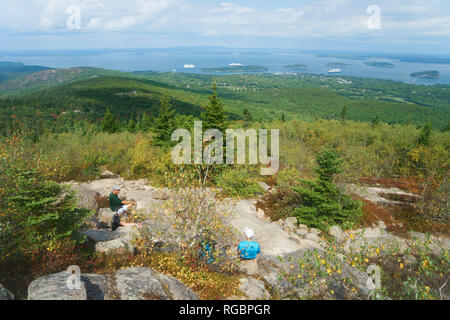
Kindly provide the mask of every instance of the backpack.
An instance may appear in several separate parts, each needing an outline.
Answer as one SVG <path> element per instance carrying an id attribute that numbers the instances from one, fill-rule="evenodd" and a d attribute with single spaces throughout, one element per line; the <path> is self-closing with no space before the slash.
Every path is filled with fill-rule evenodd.
<path id="1" fill-rule="evenodd" d="M 112 231 L 114 231 L 120 226 L 120 222 L 121 222 L 120 218 L 118 214 L 114 214 L 112 218 L 111 225 Z"/>

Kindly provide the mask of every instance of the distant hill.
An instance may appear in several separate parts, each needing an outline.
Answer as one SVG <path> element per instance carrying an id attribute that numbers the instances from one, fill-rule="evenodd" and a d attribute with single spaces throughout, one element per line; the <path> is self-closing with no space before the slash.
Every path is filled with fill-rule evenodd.
<path id="1" fill-rule="evenodd" d="M 42 67 L 35 67 L 25 66 L 26 71 L 35 69 L 38 71 L 22 73 L 23 74 L 16 73 L 15 77 L 6 81 L 0 82 L 0 96 L 15 96 L 36 91 L 42 89 L 54 87 L 63 84 L 76 81 L 103 76 L 129 76 L 129 74 L 124 72 L 95 68 L 81 67 L 62 69 L 53 69 Z"/>
<path id="2" fill-rule="evenodd" d="M 10 62 L 0 61 L 0 83 L 6 80 L 11 79 L 22 76 L 28 74 L 50 69 L 50 68 L 39 66 L 29 66 L 22 64 L 24 63 L 16 62 Z"/>
<path id="3" fill-rule="evenodd" d="M 349 120 L 371 121 L 378 116 L 385 123 L 412 123 L 419 124 L 430 119 L 435 127 L 441 128 L 446 125 L 450 115 L 450 86 L 420 86 L 385 80 L 351 77 L 338 78 L 314 75 L 239 74 L 227 75 L 145 72 L 130 73 L 91 68 L 72 68 L 41 71 L 0 83 L 0 120 L 2 124 L 1 133 L 20 128 L 33 128 L 39 131 L 46 130 L 60 131 L 70 127 L 78 120 L 99 123 L 108 107 L 124 123 L 132 118 L 137 119 L 144 113 L 156 116 L 160 105 L 160 98 L 164 95 L 170 96 L 177 113 L 199 117 L 211 91 L 211 83 L 217 80 L 219 96 L 223 102 L 230 119 L 241 119 L 243 110 L 248 109 L 256 120 L 270 121 L 284 118 L 288 120 L 296 118 L 303 120 L 328 119 L 339 119 L 343 108 L 347 107 Z"/>
<path id="4" fill-rule="evenodd" d="M 46 89 L 42 89 L 36 92 L 3 98 L 0 99 L 0 120 L 3 125 L 2 132 L 24 128 L 31 128 L 39 133 L 45 130 L 64 131 L 64 127 L 71 127 L 75 121 L 88 121 L 96 124 L 103 118 L 105 111 L 109 108 L 121 122 L 127 123 L 130 118 L 136 119 L 146 113 L 153 117 L 157 115 L 160 105 L 160 101 L 163 95 L 169 95 L 172 99 L 173 108 L 180 114 L 191 115 L 199 117 L 202 110 L 199 103 L 192 99 L 186 99 L 186 95 L 179 89 L 174 89 L 167 85 L 149 80 L 118 77 L 96 76 L 87 79 L 81 80 Z M 207 95 L 202 102 L 206 103 Z M 75 72 L 72 68 L 70 72 Z M 53 71 L 50 75 L 54 75 Z"/>

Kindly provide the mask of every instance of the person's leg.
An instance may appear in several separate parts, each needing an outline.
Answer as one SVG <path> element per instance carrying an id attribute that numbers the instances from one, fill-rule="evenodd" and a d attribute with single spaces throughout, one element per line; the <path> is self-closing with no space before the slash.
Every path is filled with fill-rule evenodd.
<path id="1" fill-rule="evenodd" d="M 241 260 L 241 269 L 240 267 L 241 272 L 242 272 L 249 275 L 253 275 L 257 273 L 257 263 L 256 259 L 251 259 L 253 260 Z"/>
<path id="2" fill-rule="evenodd" d="M 249 275 L 253 275 L 257 273 L 257 260 L 256 258 L 248 261 L 247 270 Z"/>
<path id="3" fill-rule="evenodd" d="M 117 210 L 117 214 L 120 216 L 121 216 L 127 212 L 129 208 L 129 205 L 125 205 L 123 206 Z"/>

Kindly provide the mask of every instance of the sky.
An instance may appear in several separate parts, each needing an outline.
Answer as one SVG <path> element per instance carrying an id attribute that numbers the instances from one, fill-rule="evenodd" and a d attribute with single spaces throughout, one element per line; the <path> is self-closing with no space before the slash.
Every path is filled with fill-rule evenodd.
<path id="1" fill-rule="evenodd" d="M 270 0 L 125 0 L 0 0 L 0 50 L 75 50 L 109 48 L 161 48 L 181 46 L 217 46 L 241 48 L 282 48 L 411 53 L 450 55 L 450 0 Z"/>

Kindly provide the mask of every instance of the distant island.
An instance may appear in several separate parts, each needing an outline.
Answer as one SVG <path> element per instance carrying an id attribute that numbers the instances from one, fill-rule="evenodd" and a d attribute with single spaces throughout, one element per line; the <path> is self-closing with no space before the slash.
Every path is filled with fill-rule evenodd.
<path id="1" fill-rule="evenodd" d="M 383 62 L 372 61 L 371 61 L 364 62 L 365 65 L 373 67 L 384 68 L 393 68 L 395 65 L 391 63 Z"/>
<path id="2" fill-rule="evenodd" d="M 281 67 L 285 69 L 298 70 L 303 70 L 308 69 L 308 66 L 303 64 L 296 64 L 292 65 L 288 65 Z"/>
<path id="3" fill-rule="evenodd" d="M 419 72 L 411 73 L 410 76 L 416 78 L 434 79 L 438 79 L 440 76 L 439 72 L 437 71 L 421 71 L 423 72 Z"/>
<path id="4" fill-rule="evenodd" d="M 350 64 L 349 64 L 338 62 L 334 62 L 330 63 L 328 63 L 325 65 L 329 67 L 338 68 L 352 65 Z"/>
<path id="5" fill-rule="evenodd" d="M 268 71 L 268 68 L 262 66 L 254 65 L 246 66 L 236 65 L 232 65 L 234 66 L 221 67 L 205 68 L 200 69 L 205 72 L 263 72 Z"/>

